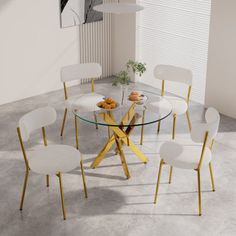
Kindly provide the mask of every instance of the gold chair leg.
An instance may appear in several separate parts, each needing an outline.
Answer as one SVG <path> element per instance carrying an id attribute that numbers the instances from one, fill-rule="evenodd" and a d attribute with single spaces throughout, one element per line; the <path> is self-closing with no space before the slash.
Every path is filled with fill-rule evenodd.
<path id="1" fill-rule="evenodd" d="M 199 216 L 203 215 L 202 214 L 202 210 L 201 199 L 201 185 L 200 174 L 200 170 L 197 170 L 198 182 L 198 195 L 199 209 Z"/>
<path id="2" fill-rule="evenodd" d="M 143 141 L 144 131 L 144 125 L 142 125 L 141 128 L 141 134 L 140 141 L 140 145 L 143 145 Z"/>
<path id="3" fill-rule="evenodd" d="M 60 135 L 63 136 L 64 128 L 67 114 L 67 108 L 65 108 L 64 113 L 63 121 L 62 124 L 61 131 Z"/>
<path id="4" fill-rule="evenodd" d="M 211 177 L 212 189 L 213 193 L 215 190 L 214 177 L 213 176 L 212 165 L 210 161 L 209 165 L 209 169 Z"/>
<path id="5" fill-rule="evenodd" d="M 85 176 L 83 164 L 83 160 L 81 160 L 80 163 L 81 170 L 83 183 L 84 189 L 85 198 L 88 198 L 87 189 Z"/>
<path id="6" fill-rule="evenodd" d="M 140 144 L 141 146 L 143 144 L 144 130 L 145 115 L 145 110 L 143 111 L 142 122 L 141 131 Z"/>
<path id="7" fill-rule="evenodd" d="M 186 116 L 187 118 L 189 131 L 191 132 L 191 123 L 188 110 L 186 112 Z"/>
<path id="8" fill-rule="evenodd" d="M 160 181 L 162 168 L 163 162 L 163 160 L 161 160 L 160 163 L 158 175 L 156 187 L 155 195 L 154 200 L 154 204 L 156 204 L 157 200 L 158 193 Z"/>
<path id="9" fill-rule="evenodd" d="M 76 145 L 76 149 L 79 149 L 79 145 L 78 136 L 78 126 L 77 121 L 77 117 L 75 114 L 75 135 Z"/>
<path id="10" fill-rule="evenodd" d="M 169 179 L 169 184 L 171 184 L 172 176 L 173 167 L 171 166 L 170 166 Z"/>
<path id="11" fill-rule="evenodd" d="M 157 133 L 161 132 L 160 131 L 161 123 L 161 121 L 158 122 Z"/>
<path id="12" fill-rule="evenodd" d="M 49 187 L 49 175 L 46 175 L 46 186 Z"/>
<path id="13" fill-rule="evenodd" d="M 28 181 L 29 170 L 27 169 L 26 169 L 24 182 L 22 194 L 20 206 L 20 210 L 22 211 L 23 209 L 24 199 L 27 185 Z"/>
<path id="14" fill-rule="evenodd" d="M 97 116 L 95 112 L 94 113 L 94 120 L 96 124 L 95 125 L 96 129 L 98 129 L 97 118 Z"/>
<path id="15" fill-rule="evenodd" d="M 64 220 L 66 220 L 66 215 L 64 203 L 64 193 L 63 192 L 62 179 L 60 171 L 58 174 L 60 187 L 61 202 L 62 206 L 63 216 Z"/>
<path id="16" fill-rule="evenodd" d="M 176 114 L 173 114 L 173 126 L 172 135 L 172 139 L 175 139 L 175 135 L 176 125 Z"/>

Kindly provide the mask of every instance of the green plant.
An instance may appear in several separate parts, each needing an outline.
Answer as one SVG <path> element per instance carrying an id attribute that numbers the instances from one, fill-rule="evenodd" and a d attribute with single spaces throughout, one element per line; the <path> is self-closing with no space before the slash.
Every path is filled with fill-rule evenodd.
<path id="1" fill-rule="evenodd" d="M 126 70 L 123 70 L 119 72 L 119 73 L 115 75 L 115 78 L 113 82 L 113 85 L 117 86 L 119 84 L 124 85 L 128 85 L 130 83 L 131 79 L 130 75 L 130 71 L 131 69 L 133 73 L 138 75 L 141 76 L 146 70 L 146 64 L 144 63 L 138 62 L 133 60 L 129 60 L 126 64 Z"/>
<path id="2" fill-rule="evenodd" d="M 128 85 L 131 79 L 128 72 L 124 70 L 122 71 L 120 71 L 117 75 L 116 73 L 115 78 L 113 82 L 113 85 L 117 86 L 119 84 L 124 85 Z"/>
<path id="3" fill-rule="evenodd" d="M 133 73 L 138 74 L 139 76 L 143 76 L 142 75 L 146 70 L 146 64 L 144 63 L 139 62 L 131 60 L 129 60 L 126 64 L 127 70 L 128 70 L 132 69 Z"/>

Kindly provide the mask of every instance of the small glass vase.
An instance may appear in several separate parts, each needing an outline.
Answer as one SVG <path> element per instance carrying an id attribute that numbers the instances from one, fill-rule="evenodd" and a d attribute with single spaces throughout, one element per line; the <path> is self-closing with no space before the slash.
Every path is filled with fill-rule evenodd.
<path id="1" fill-rule="evenodd" d="M 128 85 L 129 84 L 120 84 L 121 96 L 121 105 L 124 105 L 126 103 L 127 99 Z"/>

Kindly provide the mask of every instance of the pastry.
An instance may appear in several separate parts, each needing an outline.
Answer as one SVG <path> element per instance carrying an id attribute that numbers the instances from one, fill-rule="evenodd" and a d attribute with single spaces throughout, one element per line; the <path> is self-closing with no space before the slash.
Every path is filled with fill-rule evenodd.
<path id="1" fill-rule="evenodd" d="M 111 109 L 111 105 L 109 104 L 105 104 L 104 108 L 107 109 Z"/>
<path id="2" fill-rule="evenodd" d="M 109 97 L 110 98 L 105 98 L 104 101 L 102 101 L 97 103 L 97 106 L 104 109 L 112 109 L 116 108 L 118 104 L 117 103 L 114 99 L 113 101 L 113 98 Z"/>
<path id="3" fill-rule="evenodd" d="M 102 101 L 98 103 L 97 104 L 98 107 L 102 107 L 104 102 Z"/>
<path id="4" fill-rule="evenodd" d="M 140 99 L 138 95 L 130 95 L 129 98 L 129 100 L 134 101 L 139 101 Z"/>
<path id="5" fill-rule="evenodd" d="M 116 108 L 116 103 L 114 102 L 110 104 L 111 108 L 111 109 Z"/>
<path id="6" fill-rule="evenodd" d="M 110 97 L 108 98 L 106 98 L 105 101 L 107 104 L 110 104 L 115 101 Z"/>
<path id="7" fill-rule="evenodd" d="M 140 96 L 140 93 L 137 91 L 132 91 L 130 95 L 139 96 Z"/>

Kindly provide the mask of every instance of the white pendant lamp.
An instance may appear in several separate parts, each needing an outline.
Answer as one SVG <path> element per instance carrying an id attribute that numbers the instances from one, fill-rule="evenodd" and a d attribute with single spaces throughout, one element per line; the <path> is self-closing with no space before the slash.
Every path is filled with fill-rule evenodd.
<path id="1" fill-rule="evenodd" d="M 120 3 L 120 1 L 118 0 L 118 2 L 114 3 L 105 3 L 94 6 L 93 9 L 96 11 L 106 13 L 120 14 L 124 14 L 135 13 L 144 9 L 145 8 L 137 4 L 131 3 Z"/>

